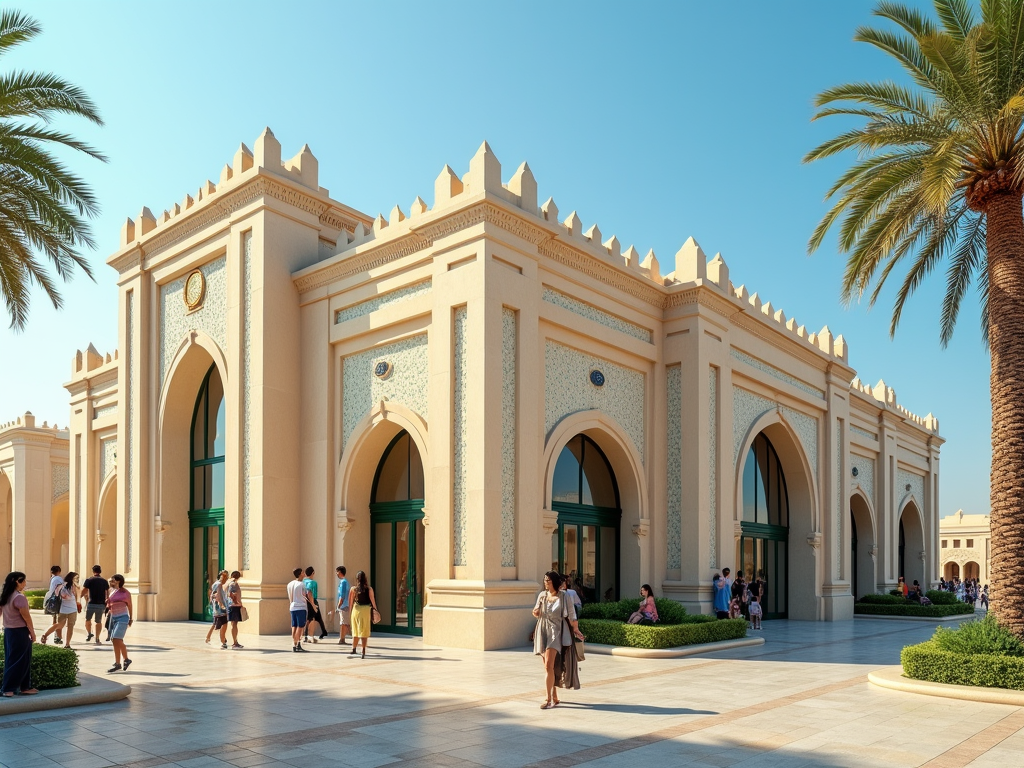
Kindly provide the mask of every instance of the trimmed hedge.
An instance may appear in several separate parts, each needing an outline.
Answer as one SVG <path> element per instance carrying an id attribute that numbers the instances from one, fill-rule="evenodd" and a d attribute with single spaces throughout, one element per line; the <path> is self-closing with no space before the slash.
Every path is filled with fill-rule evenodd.
<path id="1" fill-rule="evenodd" d="M 651 649 L 660 649 L 742 638 L 746 636 L 747 624 L 746 619 L 733 619 L 717 620 L 709 616 L 706 621 L 702 616 L 700 621 L 689 621 L 680 624 L 632 625 L 609 619 L 581 619 L 578 626 L 589 642 L 611 645 Z"/>
<path id="2" fill-rule="evenodd" d="M 29 596 L 27 598 L 30 609 L 40 610 L 44 610 L 44 604 L 45 600 L 44 596 L 40 595 L 35 595 Z"/>
<path id="3" fill-rule="evenodd" d="M 941 617 L 959 615 L 969 615 L 974 613 L 974 606 L 958 602 L 954 605 L 936 605 L 924 606 L 907 601 L 902 604 L 875 604 L 860 602 L 855 604 L 854 613 L 858 615 L 914 616 L 927 617 Z"/>
<path id="4" fill-rule="evenodd" d="M 960 603 L 955 594 L 948 592 L 937 590 L 930 590 L 926 592 L 926 594 L 933 604 L 942 605 L 951 605 Z"/>
<path id="5" fill-rule="evenodd" d="M 910 603 L 901 595 L 884 594 L 866 594 L 857 602 L 861 604 L 888 605 L 905 605 Z"/>
<path id="6" fill-rule="evenodd" d="M 909 678 L 948 684 L 1024 690 L 1024 657 L 1000 655 L 956 653 L 942 650 L 933 639 L 923 643 L 905 647 L 901 653 L 901 661 L 905 675 Z"/>
<path id="7" fill-rule="evenodd" d="M 23 593 L 28 597 L 37 596 L 44 597 L 47 591 L 46 589 L 26 589 Z"/>
<path id="8" fill-rule="evenodd" d="M 580 614 L 580 619 L 599 619 L 626 622 L 631 614 L 638 610 L 640 603 L 639 598 L 629 598 L 618 601 L 584 604 Z M 672 625 L 682 623 L 693 617 L 688 616 L 685 607 L 677 601 L 665 598 L 655 598 L 655 603 L 659 616 L 658 625 Z"/>
<path id="9" fill-rule="evenodd" d="M 40 690 L 74 687 L 80 685 L 77 678 L 79 667 L 78 655 L 72 650 L 60 647 L 35 643 L 32 648 L 31 671 L 31 683 Z M 4 651 L 2 635 L 0 635 L 0 675 L 3 671 Z"/>

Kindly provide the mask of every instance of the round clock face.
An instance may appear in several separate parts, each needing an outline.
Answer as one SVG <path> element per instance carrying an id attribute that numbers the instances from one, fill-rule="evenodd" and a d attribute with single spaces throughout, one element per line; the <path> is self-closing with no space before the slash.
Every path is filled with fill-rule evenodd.
<path id="1" fill-rule="evenodd" d="M 205 288 L 205 283 L 203 274 L 198 270 L 191 273 L 187 278 L 184 289 L 184 299 L 187 306 L 191 311 L 199 307 L 202 301 Z"/>
<path id="2" fill-rule="evenodd" d="M 599 387 L 603 386 L 605 383 L 605 378 L 603 373 L 599 370 L 591 370 L 589 377 L 590 381 L 594 386 Z"/>

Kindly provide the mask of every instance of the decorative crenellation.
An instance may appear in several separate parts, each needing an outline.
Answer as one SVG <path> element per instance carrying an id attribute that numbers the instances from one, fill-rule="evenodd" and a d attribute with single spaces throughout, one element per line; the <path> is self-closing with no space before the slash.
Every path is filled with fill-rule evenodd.
<path id="1" fill-rule="evenodd" d="M 939 420 L 930 413 L 923 417 L 914 414 L 898 403 L 895 390 L 880 379 L 874 387 L 863 383 L 858 376 L 850 384 L 851 391 L 857 392 L 872 398 L 878 405 L 900 416 L 904 421 L 912 423 L 927 431 L 937 434 L 939 429 Z M 865 435 L 877 440 L 877 435 L 872 435 L 861 430 L 855 430 Z"/>
<path id="2" fill-rule="evenodd" d="M 85 351 L 81 350 L 77 350 L 72 363 L 72 380 L 78 380 L 95 370 L 118 359 L 118 353 L 116 349 L 112 354 L 109 352 L 102 356 L 96 349 L 94 345 L 90 343 Z"/>
<path id="3" fill-rule="evenodd" d="M 0 431 L 11 429 L 29 429 L 44 430 L 56 433 L 64 432 L 66 435 L 68 428 L 61 430 L 56 423 L 51 426 L 45 420 L 41 426 L 36 425 L 34 416 L 29 410 L 24 415 L 6 423 L 0 424 Z"/>
<path id="4" fill-rule="evenodd" d="M 594 321 L 602 325 L 648 343 L 653 343 L 653 334 L 651 330 L 632 322 L 625 320 L 551 288 L 545 286 L 542 295 L 543 300 L 554 305 L 559 306 L 581 316 Z"/>
<path id="5" fill-rule="evenodd" d="M 773 307 L 770 301 L 763 302 L 757 293 L 749 294 L 745 286 L 734 287 L 729 283 L 729 293 L 744 306 L 750 308 L 749 312 L 753 316 L 824 354 L 844 363 L 848 363 L 849 349 L 843 335 L 834 336 L 826 324 L 818 333 L 808 332 L 806 326 L 798 324 L 793 317 L 788 318 L 782 309 Z"/>
<path id="6" fill-rule="evenodd" d="M 429 279 L 392 291 L 388 292 L 370 299 L 336 311 L 335 316 L 335 324 L 339 324 L 355 318 L 364 316 L 379 310 L 428 293 L 431 287 L 431 280 Z"/>

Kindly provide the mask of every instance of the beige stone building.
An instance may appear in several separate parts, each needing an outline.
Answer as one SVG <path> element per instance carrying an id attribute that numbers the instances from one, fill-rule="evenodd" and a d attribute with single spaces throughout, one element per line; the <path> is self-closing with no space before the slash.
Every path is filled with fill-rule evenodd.
<path id="1" fill-rule="evenodd" d="M 988 583 L 991 577 L 990 560 L 990 515 L 965 515 L 961 509 L 952 515 L 941 518 L 939 522 L 940 550 L 940 575 L 947 580 L 958 578 L 963 580 L 978 579 L 984 584 Z"/>
<path id="2" fill-rule="evenodd" d="M 335 564 L 369 573 L 387 630 L 422 634 L 432 644 L 490 648 L 521 644 L 544 570 L 572 572 L 587 602 L 634 595 L 643 582 L 695 611 L 711 611 L 711 576 L 727 566 L 767 580 L 767 615 L 816 620 L 851 618 L 854 595 L 894 586 L 899 575 L 924 581 L 938 566 L 938 420 L 908 413 L 885 382 L 865 387 L 849 366 L 847 344 L 826 327 L 814 333 L 732 279 L 721 255 L 709 260 L 691 238 L 666 265 L 546 202 L 539 204 L 536 180 L 525 162 L 503 184 L 499 161 L 484 143 L 461 176 L 446 165 L 434 183 L 432 207 L 420 197 L 375 219 L 336 200 L 319 183 L 317 162 L 307 146 L 287 161 L 269 129 L 249 149 L 243 144 L 218 178 L 155 217 L 146 209 L 123 226 L 120 250 L 108 259 L 119 284 L 119 356 L 104 358 L 91 349 L 76 359 L 72 381 L 70 549 L 74 568 L 97 560 L 125 574 L 144 620 L 203 619 L 208 579 L 222 567 L 242 570 L 249 631 L 280 633 L 288 623 L 284 586 L 295 566 L 315 565 L 323 594 L 333 594 Z"/>

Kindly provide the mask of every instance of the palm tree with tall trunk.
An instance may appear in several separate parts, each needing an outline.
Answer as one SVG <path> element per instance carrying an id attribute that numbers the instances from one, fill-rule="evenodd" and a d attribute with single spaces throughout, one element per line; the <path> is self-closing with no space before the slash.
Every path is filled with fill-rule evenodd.
<path id="1" fill-rule="evenodd" d="M 816 119 L 836 115 L 858 118 L 859 125 L 827 141 L 806 155 L 807 162 L 854 150 L 858 157 L 827 192 L 834 203 L 810 238 L 809 249 L 815 251 L 834 227 L 838 229 L 838 247 L 847 258 L 841 293 L 847 303 L 868 293 L 872 304 L 895 269 L 903 273 L 892 311 L 890 333 L 894 335 L 907 299 L 935 267 L 944 266 L 947 278 L 938 333 L 944 347 L 950 340 L 964 296 L 974 285 L 980 294 L 982 334 L 991 354 L 992 448 L 991 481 L 992 609 L 1000 621 L 1024 638 L 1024 214 L 1024 0 L 933 0 L 937 19 L 895 2 L 880 2 L 873 13 L 890 23 L 885 29 L 861 27 L 854 37 L 895 58 L 910 82 L 844 83 L 818 95 Z"/>
<path id="2" fill-rule="evenodd" d="M 77 249 L 94 246 L 86 219 L 99 213 L 97 202 L 88 185 L 50 152 L 52 148 L 66 147 L 104 161 L 100 153 L 68 134 L 51 128 L 52 120 L 61 115 L 81 116 L 96 124 L 103 124 L 95 106 L 82 90 L 51 73 L 15 72 L 0 75 L 0 292 L 14 329 L 23 330 L 28 316 L 32 285 L 40 287 L 57 309 L 63 302 L 49 266 L 65 281 L 71 279 L 77 266 L 92 278 L 90 266 Z M 0 11 L 0 55 L 40 34 L 41 28 L 33 19 L 16 11 Z"/>

